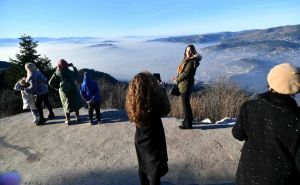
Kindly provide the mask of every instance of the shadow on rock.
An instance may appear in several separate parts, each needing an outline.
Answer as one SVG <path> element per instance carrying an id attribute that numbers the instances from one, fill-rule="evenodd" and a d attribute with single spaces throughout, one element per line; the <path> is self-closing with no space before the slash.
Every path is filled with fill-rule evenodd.
<path id="1" fill-rule="evenodd" d="M 111 185 L 121 185 L 119 184 L 126 185 L 139 185 L 138 172 L 134 169 L 123 170 L 119 170 L 113 171 L 108 169 L 106 170 L 101 170 L 89 171 L 81 172 L 75 173 L 77 172 L 71 172 L 64 174 L 56 174 L 48 179 L 48 181 L 44 184 L 51 185 L 55 184 L 58 185 Z"/>
<path id="2" fill-rule="evenodd" d="M 39 161 L 39 160 L 42 156 L 43 155 L 39 153 L 34 151 L 32 148 L 28 147 L 23 147 L 16 145 L 11 144 L 6 141 L 5 142 L 5 137 L 0 137 L 0 146 L 3 147 L 13 149 L 24 154 L 27 158 L 25 159 L 30 163 L 34 162 Z"/>
<path id="3" fill-rule="evenodd" d="M 106 111 L 101 113 L 101 117 L 102 123 L 106 124 L 109 123 L 123 122 L 127 122 L 128 121 L 128 117 L 125 111 L 119 110 L 112 110 L 110 111 Z"/>
<path id="4" fill-rule="evenodd" d="M 109 170 L 100 170 L 85 172 L 80 172 L 78 173 L 72 172 L 64 174 L 56 174 L 48 179 L 46 183 L 40 182 L 42 184 L 51 185 L 55 184 L 56 185 L 140 185 L 140 183 L 137 169 L 126 169 L 124 170 L 117 170 L 113 171 Z M 161 177 L 161 185 L 177 185 L 177 184 L 168 179 L 167 180 L 164 176 L 162 179 Z M 25 182 L 29 184 L 31 183 L 29 182 Z M 189 185 L 193 185 L 191 184 L 186 184 Z M 195 185 L 199 185 L 197 184 L 192 184 Z"/>

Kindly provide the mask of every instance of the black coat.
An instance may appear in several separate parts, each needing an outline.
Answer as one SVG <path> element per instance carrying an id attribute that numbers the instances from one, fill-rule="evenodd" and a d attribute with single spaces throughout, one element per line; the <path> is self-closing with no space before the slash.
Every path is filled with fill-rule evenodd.
<path id="1" fill-rule="evenodd" d="M 135 144 L 138 161 L 139 166 L 139 170 L 149 175 L 156 175 L 161 176 L 165 175 L 168 171 L 168 167 L 167 162 L 168 161 L 167 152 L 166 142 L 164 130 L 160 116 L 155 116 L 151 119 L 150 123 L 145 126 L 136 128 L 135 139 Z"/>
<path id="2" fill-rule="evenodd" d="M 232 130 L 232 133 L 235 138 L 241 141 L 245 140 L 245 142 L 241 152 L 241 156 L 236 176 L 236 185 L 300 185 L 300 148 L 299 144 L 300 140 L 300 114 L 299 109 L 294 99 L 287 95 L 284 95 L 271 92 L 267 92 L 258 96 L 257 98 L 246 102 L 242 105 L 238 119 Z"/>

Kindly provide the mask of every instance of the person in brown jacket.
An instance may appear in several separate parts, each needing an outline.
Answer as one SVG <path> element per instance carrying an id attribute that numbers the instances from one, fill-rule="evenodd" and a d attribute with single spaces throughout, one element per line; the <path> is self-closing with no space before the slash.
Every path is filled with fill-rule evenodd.
<path id="1" fill-rule="evenodd" d="M 161 117 L 167 115 L 170 111 L 170 104 L 164 88 L 160 86 L 157 79 L 150 72 L 144 72 L 136 75 L 129 84 L 126 100 L 126 108 L 130 122 L 134 122 L 136 127 L 135 140 L 135 146 L 137 155 L 141 185 L 160 185 L 160 178 L 168 172 L 168 167 L 167 162 L 168 160 L 166 142 L 164 130 L 161 119 Z"/>
<path id="2" fill-rule="evenodd" d="M 300 185 L 300 110 L 292 96 L 300 91 L 300 70 L 286 63 L 285 63 L 276 66 L 270 70 L 267 78 L 270 90 L 257 96 L 259 97 L 247 101 L 242 105 L 238 119 L 232 130 L 233 137 L 241 141 L 245 141 L 241 151 L 241 155 L 236 175 L 235 185 Z"/>
<path id="3" fill-rule="evenodd" d="M 178 75 L 177 76 L 174 80 L 178 85 L 179 90 L 183 105 L 184 119 L 182 123 L 182 126 L 179 126 L 180 129 L 191 129 L 192 127 L 193 115 L 190 103 L 190 99 L 192 91 L 193 91 L 194 83 L 194 78 L 196 71 L 197 67 L 199 66 L 199 62 L 202 58 L 203 57 L 199 54 L 198 54 L 194 46 L 192 45 L 188 45 L 185 50 L 184 55 L 182 62 L 179 66 L 177 71 Z"/>

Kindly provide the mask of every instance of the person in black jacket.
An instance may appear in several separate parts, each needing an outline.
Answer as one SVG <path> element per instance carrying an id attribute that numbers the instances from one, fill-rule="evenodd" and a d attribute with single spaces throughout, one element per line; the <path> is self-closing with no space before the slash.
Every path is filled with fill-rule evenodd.
<path id="1" fill-rule="evenodd" d="M 135 122 L 136 127 L 135 140 L 135 146 L 138 160 L 140 181 L 142 185 L 160 185 L 160 178 L 168 172 L 168 168 L 167 161 L 168 161 L 165 134 L 161 119 L 161 116 L 167 115 L 170 111 L 170 104 L 164 88 L 160 86 L 156 78 L 150 73 L 144 72 L 136 75 L 129 84 L 126 100 L 126 107 L 129 119 L 131 122 Z"/>
<path id="2" fill-rule="evenodd" d="M 232 130 L 233 137 L 241 141 L 245 141 L 241 152 L 241 156 L 238 167 L 236 177 L 236 185 L 300 185 L 300 112 L 296 102 L 291 95 L 298 93 L 300 89 L 300 70 L 286 63 L 278 65 L 271 69 L 268 75 L 268 82 L 270 89 L 268 92 L 261 94 L 255 99 L 247 101 L 241 107 L 239 116 L 235 125 Z"/>

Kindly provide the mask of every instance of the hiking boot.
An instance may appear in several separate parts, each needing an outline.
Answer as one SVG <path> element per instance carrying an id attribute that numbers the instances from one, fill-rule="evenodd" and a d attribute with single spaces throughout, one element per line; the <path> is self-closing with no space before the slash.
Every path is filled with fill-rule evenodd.
<path id="1" fill-rule="evenodd" d="M 88 122 L 92 125 L 94 125 L 94 124 L 93 120 L 91 120 Z"/>
<path id="2" fill-rule="evenodd" d="M 179 126 L 178 127 L 178 128 L 183 130 L 186 129 L 188 128 L 186 128 L 181 125 Z"/>
<path id="3" fill-rule="evenodd" d="M 44 118 L 41 118 L 37 121 L 39 122 L 35 124 L 38 126 L 43 125 L 46 121 L 46 119 Z"/>

